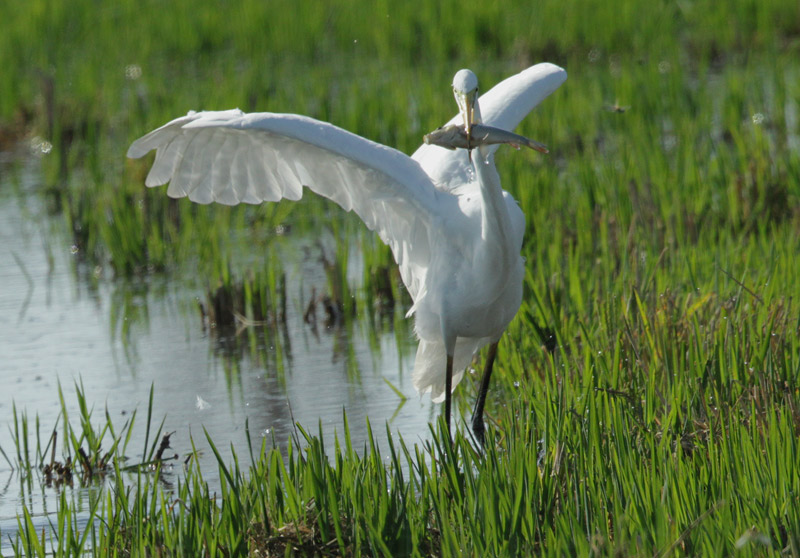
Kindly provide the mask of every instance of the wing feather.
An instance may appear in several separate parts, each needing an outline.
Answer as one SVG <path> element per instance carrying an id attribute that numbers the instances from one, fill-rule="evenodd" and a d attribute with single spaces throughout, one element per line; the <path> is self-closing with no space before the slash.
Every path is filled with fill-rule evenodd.
<path id="1" fill-rule="evenodd" d="M 235 205 L 241 202 L 247 191 L 248 178 L 247 167 L 245 160 L 249 151 L 249 142 L 243 139 L 235 151 L 231 161 L 229 177 L 230 185 L 230 196 L 226 198 L 222 192 L 220 196 L 226 199 L 222 202 L 230 205 Z"/>
<path id="2" fill-rule="evenodd" d="M 240 200 L 244 203 L 257 204 L 259 197 L 255 185 L 267 184 L 268 179 L 264 160 L 258 157 L 257 148 L 257 144 L 252 138 L 248 138 L 244 160 L 250 163 L 244 165 L 247 171 L 246 179 L 243 181 L 245 193 Z M 264 201 L 277 201 L 265 199 Z"/>
<path id="3" fill-rule="evenodd" d="M 301 198 L 303 185 L 356 214 L 391 247 L 412 297 L 416 299 L 424 280 L 429 261 L 431 239 L 441 234 L 441 203 L 451 195 L 437 191 L 432 180 L 417 162 L 398 151 L 368 140 L 327 123 L 298 115 L 263 113 L 246 114 L 238 110 L 212 112 L 191 112 L 134 141 L 128 152 L 128 157 L 139 158 L 155 148 L 157 156 L 145 183 L 149 187 L 170 183 L 167 192 L 171 197 L 186 197 L 198 203 L 218 202 L 228 205 Z"/>

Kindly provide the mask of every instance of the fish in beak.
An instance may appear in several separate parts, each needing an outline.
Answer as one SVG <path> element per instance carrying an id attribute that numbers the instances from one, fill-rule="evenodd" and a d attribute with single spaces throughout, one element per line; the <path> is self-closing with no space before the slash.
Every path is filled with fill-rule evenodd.
<path id="1" fill-rule="evenodd" d="M 471 134 L 468 138 L 465 125 L 448 125 L 440 128 L 424 136 L 424 143 L 438 146 L 453 150 L 457 148 L 472 149 L 484 145 L 507 144 L 517 149 L 524 146 L 542 153 L 548 153 L 547 147 L 536 141 L 509 131 L 477 123 L 473 123 L 471 127 Z"/>

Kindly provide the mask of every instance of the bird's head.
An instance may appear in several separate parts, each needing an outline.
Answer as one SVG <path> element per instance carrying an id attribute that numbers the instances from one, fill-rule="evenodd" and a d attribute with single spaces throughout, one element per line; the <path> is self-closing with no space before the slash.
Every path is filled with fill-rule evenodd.
<path id="1" fill-rule="evenodd" d="M 478 94 L 478 80 L 476 75 L 471 70 L 463 69 L 457 72 L 453 79 L 453 92 L 463 120 L 466 132 L 469 138 L 472 124 L 481 122 L 479 107 L 477 102 Z"/>

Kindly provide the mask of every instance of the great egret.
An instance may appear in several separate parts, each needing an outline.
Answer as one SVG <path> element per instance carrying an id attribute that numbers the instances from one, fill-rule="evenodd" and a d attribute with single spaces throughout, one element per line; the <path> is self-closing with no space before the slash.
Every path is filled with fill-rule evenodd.
<path id="1" fill-rule="evenodd" d="M 149 188 L 171 182 L 166 194 L 204 204 L 216 202 L 228 205 L 301 198 L 303 185 L 355 213 L 390 246 L 414 305 L 406 316 L 415 315 L 415 331 L 419 341 L 412 381 L 419 394 L 430 393 L 433 402 L 445 401 L 445 421 L 449 430 L 452 393 L 474 353 L 486 344 L 491 344 L 473 413 L 472 428 L 481 444 L 484 436 L 483 409 L 499 339 L 521 305 L 524 269 L 521 254 L 525 217 L 512 197 L 502 189 L 493 158 L 498 145 L 480 145 L 476 156 L 464 149 L 450 150 L 434 145 L 422 145 L 411 157 L 324 122 L 294 114 L 246 113 L 237 110 L 190 112 L 135 141 L 126 155 L 137 159 L 155 148 L 157 156 L 145 182 Z M 447 124 L 463 123 L 469 135 L 473 122 L 510 130 L 567 78 L 564 69 L 543 62 L 503 81 L 478 99 L 478 79 L 471 70 L 459 70 L 452 83 L 460 113 Z"/>

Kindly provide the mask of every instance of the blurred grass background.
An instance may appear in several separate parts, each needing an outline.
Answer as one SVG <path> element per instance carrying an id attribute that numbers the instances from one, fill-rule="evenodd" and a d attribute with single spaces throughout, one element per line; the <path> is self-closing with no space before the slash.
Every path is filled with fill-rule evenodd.
<path id="1" fill-rule="evenodd" d="M 140 187 L 146 164 L 127 163 L 121 155 L 130 140 L 188 110 L 239 107 L 247 111 L 297 112 L 326 120 L 410 153 L 420 142 L 421 135 L 439 125 L 453 112 L 448 83 L 455 69 L 469 65 L 487 86 L 539 60 L 548 60 L 567 68 L 570 78 L 565 87 L 526 122 L 521 130 L 552 145 L 554 156 L 549 161 L 509 156 L 504 183 L 526 210 L 532 231 L 538 234 L 565 230 L 580 239 L 595 229 L 584 226 L 591 213 L 599 209 L 616 232 L 631 229 L 658 253 L 665 242 L 696 242 L 699 234 L 718 234 L 722 228 L 738 235 L 785 219 L 797 223 L 797 107 L 799 77 L 796 62 L 800 27 L 796 2 L 541 2 L 531 6 L 511 3 L 438 4 L 338 2 L 323 7 L 314 2 L 117 2 L 113 7 L 82 1 L 9 3 L 3 9 L 0 65 L 5 69 L 0 97 L 0 128 L 6 138 L 33 133 L 53 146 L 44 163 L 56 211 L 63 212 L 76 231 L 76 246 L 89 258 L 109 264 L 123 274 L 169 264 L 171 256 L 158 240 L 180 241 L 176 213 L 190 211 L 192 219 L 205 210 L 167 202 L 159 191 L 148 195 Z M 281 222 L 290 208 L 265 207 L 258 210 L 258 221 Z M 533 231 L 536 225 L 555 217 L 562 225 Z M 557 239 L 538 239 L 537 244 L 558 244 Z"/>
<path id="2" fill-rule="evenodd" d="M 501 150 L 497 162 L 505 188 L 517 198 L 528 218 L 526 293 L 522 309 L 504 339 L 488 410 L 496 445 L 511 457 L 471 461 L 464 446 L 458 450 L 470 473 L 453 469 L 444 488 L 420 468 L 414 517 L 386 511 L 393 521 L 436 526 L 429 532 L 412 530 L 440 552 L 586 554 L 731 554 L 738 548 L 753 555 L 798 554 L 800 519 L 797 439 L 800 432 L 800 115 L 800 5 L 794 0 L 563 2 L 319 2 L 122 1 L 107 5 L 87 0 L 4 2 L 0 19 L 0 138 L 8 149 L 20 142 L 39 151 L 46 179 L 37 193 L 48 198 L 53 215 L 66 221 L 82 260 L 120 278 L 158 272 L 227 278 L 263 264 L 252 262 L 276 240 L 279 223 L 298 236 L 333 224 L 357 240 L 366 257 L 364 290 L 392 255 L 350 216 L 309 195 L 298 212 L 285 203 L 245 208 L 199 207 L 142 186 L 149 162 L 124 160 L 130 141 L 192 108 L 302 113 L 325 120 L 409 153 L 455 112 L 449 82 L 459 67 L 474 69 L 485 87 L 540 60 L 558 63 L 570 73 L 567 83 L 522 123 L 519 131 L 550 146 L 549 158 Z M 307 493 L 323 511 L 345 492 L 328 491 L 307 469 Z M 354 512 L 352 530 L 377 542 L 381 531 Z M 467 412 L 475 387 L 469 382 L 458 390 L 458 404 Z M 285 521 L 313 515 L 299 509 L 279 516 Z M 473 519 L 448 506 L 454 501 L 475 512 Z M 339 467 L 358 467 L 352 454 Z M 477 471 L 495 484 L 479 485 Z"/>

